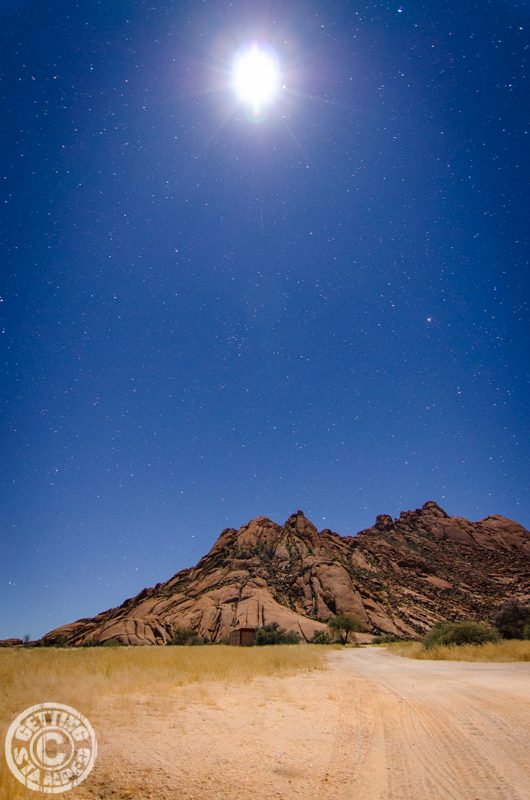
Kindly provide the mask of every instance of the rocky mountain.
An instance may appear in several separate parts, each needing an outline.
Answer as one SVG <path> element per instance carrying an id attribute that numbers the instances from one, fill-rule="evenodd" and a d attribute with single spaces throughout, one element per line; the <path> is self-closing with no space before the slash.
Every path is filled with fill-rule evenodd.
<path id="1" fill-rule="evenodd" d="M 256 627 L 273 622 L 310 640 L 315 630 L 324 630 L 326 621 L 337 612 L 352 612 L 361 617 L 370 633 L 387 633 L 405 637 L 416 636 L 441 619 L 486 619 L 503 600 L 515 597 L 527 599 L 530 595 L 529 576 L 530 534 L 524 527 L 498 514 L 476 522 L 450 516 L 432 500 L 418 510 L 402 512 L 397 520 L 381 514 L 373 526 L 353 536 L 342 536 L 328 529 L 320 531 L 298 510 L 282 526 L 261 515 L 238 529 L 224 529 L 210 551 L 195 567 L 183 570 L 164 583 L 145 589 L 119 607 L 56 629 L 42 638 L 45 644 L 61 641 L 74 645 L 115 639 L 127 644 L 165 644 L 178 628 L 187 627 L 215 642 L 223 639 L 232 629 L 242 626 Z"/>

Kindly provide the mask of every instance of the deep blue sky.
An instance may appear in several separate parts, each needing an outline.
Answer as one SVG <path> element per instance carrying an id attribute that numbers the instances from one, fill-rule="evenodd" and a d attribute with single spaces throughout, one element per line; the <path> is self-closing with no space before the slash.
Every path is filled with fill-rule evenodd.
<path id="1" fill-rule="evenodd" d="M 196 562 L 226 525 L 237 527 L 260 513 L 280 522 L 300 507 L 321 527 L 349 534 L 371 524 L 378 513 L 396 514 L 433 498 L 451 513 L 477 518 L 498 512 L 529 525 L 528 460 L 528 237 L 530 4 L 526 2 L 221 2 L 0 0 L 1 92 L 3 443 L 1 461 L 0 635 L 37 636 L 61 623 L 102 610 Z M 286 88 L 260 124 L 251 122 L 226 83 L 236 48 L 257 38 L 277 51 Z"/>

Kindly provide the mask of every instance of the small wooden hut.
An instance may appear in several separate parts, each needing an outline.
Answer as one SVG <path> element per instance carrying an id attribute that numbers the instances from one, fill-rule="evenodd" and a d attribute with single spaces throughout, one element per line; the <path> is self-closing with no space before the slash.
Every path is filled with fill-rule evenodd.
<path id="1" fill-rule="evenodd" d="M 229 640 L 230 645 L 239 646 L 252 646 L 255 644 L 256 636 L 256 628 L 243 627 L 230 631 Z"/>

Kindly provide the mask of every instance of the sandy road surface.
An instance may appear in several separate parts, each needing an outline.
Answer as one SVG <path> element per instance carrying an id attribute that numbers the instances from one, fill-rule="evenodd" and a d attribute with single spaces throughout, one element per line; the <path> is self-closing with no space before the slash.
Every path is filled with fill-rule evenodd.
<path id="1" fill-rule="evenodd" d="M 431 662 L 403 659 L 376 648 L 332 652 L 329 670 L 287 678 L 255 680 L 250 686 L 230 687 L 213 684 L 182 688 L 166 699 L 141 696 L 133 706 L 124 698 L 116 698 L 96 713 L 100 755 L 95 770 L 86 785 L 68 794 L 72 798 L 184 800 L 260 800 L 298 798 L 333 800 L 526 800 L 530 795 L 530 665 Z"/>

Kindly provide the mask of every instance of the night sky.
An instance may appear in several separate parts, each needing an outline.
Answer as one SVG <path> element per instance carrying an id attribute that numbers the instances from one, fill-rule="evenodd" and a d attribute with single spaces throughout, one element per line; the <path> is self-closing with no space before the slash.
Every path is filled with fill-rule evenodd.
<path id="1" fill-rule="evenodd" d="M 1 78 L 2 290 L 2 391 L 0 637 L 33 635 L 106 608 L 198 561 L 222 529 L 264 513 L 280 523 L 299 507 L 319 526 L 350 534 L 372 524 L 377 513 L 397 514 L 435 498 L 448 512 L 477 519 L 497 512 L 529 525 L 528 460 L 528 239 L 530 2 L 221 2 L 0 0 Z M 231 69 L 236 52 L 254 42 L 276 55 L 282 75 L 279 95 L 256 114 L 233 92 Z"/>

